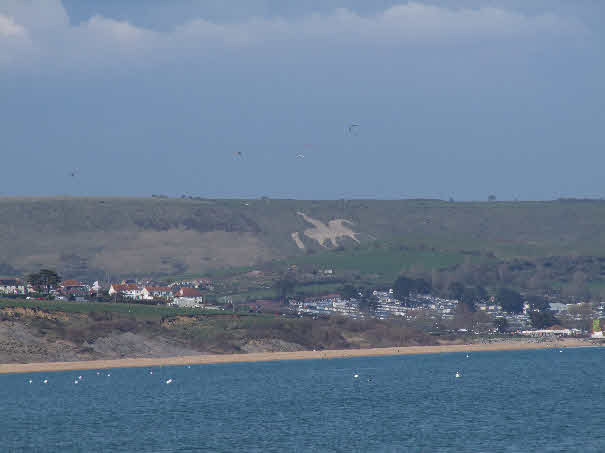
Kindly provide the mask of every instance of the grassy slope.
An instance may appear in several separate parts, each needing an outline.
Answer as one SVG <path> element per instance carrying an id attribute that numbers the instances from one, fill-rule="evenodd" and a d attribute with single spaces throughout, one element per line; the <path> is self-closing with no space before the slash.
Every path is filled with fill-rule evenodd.
<path id="1" fill-rule="evenodd" d="M 358 271 L 363 274 L 375 274 L 388 281 L 393 281 L 400 272 L 413 266 L 426 269 L 446 267 L 462 263 L 465 255 L 458 252 L 448 251 L 406 250 L 392 249 L 387 247 L 375 248 L 370 247 L 354 250 L 348 250 L 336 252 L 328 252 L 316 255 L 297 257 L 289 261 L 298 265 L 314 265 L 324 268 L 332 268 L 338 270 Z"/>
<path id="2" fill-rule="evenodd" d="M 378 273 L 390 278 L 402 269 L 414 265 L 426 267 L 443 267 L 461 262 L 468 251 L 492 252 L 497 257 L 504 258 L 558 255 L 605 255 L 605 203 L 597 201 L 459 203 L 419 200 L 387 201 L 369 200 L 329 201 L 261 200 L 237 200 L 199 200 L 124 198 L 9 199 L 0 199 L 0 243 L 3 253 L 0 263 L 0 273 L 25 272 L 44 266 L 57 267 L 65 276 L 92 277 L 131 275 L 196 275 L 231 267 L 247 267 L 274 259 L 285 259 L 289 262 Z M 330 252 L 303 234 L 310 225 L 296 214 L 300 211 L 325 223 L 338 217 L 352 221 L 361 243 L 360 250 L 353 250 L 354 243 L 349 238 L 342 241 L 346 251 L 339 253 Z M 298 231 L 306 247 L 304 252 L 298 249 L 290 236 Z M 373 247 L 378 240 L 381 247 Z"/>
<path id="3" fill-rule="evenodd" d="M 428 335 L 399 321 L 358 321 L 337 317 L 327 320 L 315 320 L 251 314 L 203 313 L 149 306 L 115 304 L 50 302 L 34 300 L 0 300 L 0 313 L 4 327 L 17 324 L 44 345 L 66 342 L 75 350 L 75 360 L 99 358 L 92 353 L 91 345 L 102 338 L 111 337 L 118 343 L 123 333 L 134 333 L 140 338 L 160 338 L 167 339 L 191 350 L 216 353 L 245 352 L 248 344 L 255 343 L 265 350 L 278 350 L 285 343 L 299 349 L 331 349 L 426 344 L 435 344 L 436 340 Z M 29 361 L 27 347 L 21 347 L 22 337 L 10 335 L 11 329 L 0 329 L 0 352 L 4 352 L 9 361 Z M 53 360 L 52 353 L 45 357 L 44 347 L 39 349 L 37 360 Z"/>
<path id="4" fill-rule="evenodd" d="M 192 309 L 135 304 L 87 302 L 54 301 L 38 300 L 8 299 L 0 299 L 0 308 L 13 307 L 38 309 L 68 313 L 79 313 L 83 314 L 98 313 L 111 313 L 127 315 L 142 319 L 158 318 L 181 315 L 185 316 L 194 315 L 215 315 L 222 314 L 222 312 L 214 310 L 203 311 L 198 309 Z"/>

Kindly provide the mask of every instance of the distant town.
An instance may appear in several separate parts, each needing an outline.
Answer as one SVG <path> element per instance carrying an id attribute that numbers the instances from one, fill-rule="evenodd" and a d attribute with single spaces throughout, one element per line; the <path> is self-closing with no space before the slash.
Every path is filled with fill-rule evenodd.
<path id="1" fill-rule="evenodd" d="M 275 314 L 281 316 L 308 317 L 314 319 L 338 316 L 356 319 L 374 318 L 382 320 L 401 319 L 434 335 L 449 334 L 508 334 L 528 336 L 583 336 L 602 337 L 600 318 L 605 317 L 605 303 L 574 302 L 570 303 L 548 296 L 523 296 L 512 291 L 490 295 L 483 290 L 469 292 L 469 288 L 459 288 L 459 297 L 448 298 L 432 294 L 426 283 L 400 277 L 390 289 L 359 290 L 350 285 L 343 285 L 342 291 L 303 297 L 299 295 L 288 296 L 287 283 L 277 282 L 277 297 L 250 299 L 235 302 L 231 296 L 209 297 L 216 283 L 210 278 L 183 279 L 170 282 L 125 279 L 118 282 L 85 282 L 71 279 L 63 280 L 53 270 L 43 270 L 24 279 L 16 277 L 0 277 L 0 295 L 5 298 L 39 299 L 80 302 L 106 302 L 157 305 L 191 309 Z M 513 302 L 504 300 L 512 296 Z"/>

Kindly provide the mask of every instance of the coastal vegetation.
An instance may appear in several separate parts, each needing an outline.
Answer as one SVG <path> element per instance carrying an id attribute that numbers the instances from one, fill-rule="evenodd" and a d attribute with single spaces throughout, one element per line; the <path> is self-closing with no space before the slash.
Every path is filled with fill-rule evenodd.
<path id="1" fill-rule="evenodd" d="M 232 313 L 220 311 L 204 311 L 132 304 L 28 300 L 0 300 L 0 362 L 16 362 L 47 361 L 153 356 L 204 353 L 229 353 L 337 349 L 438 344 L 436 338 L 419 329 L 399 320 L 383 321 L 372 319 L 357 320 L 341 317 L 313 319 L 272 314 Z"/>

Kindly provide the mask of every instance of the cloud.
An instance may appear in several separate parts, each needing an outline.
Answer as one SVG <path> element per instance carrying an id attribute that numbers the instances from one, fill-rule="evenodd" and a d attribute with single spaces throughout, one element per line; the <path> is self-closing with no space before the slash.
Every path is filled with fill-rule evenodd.
<path id="1" fill-rule="evenodd" d="M 25 28 L 20 25 L 15 23 L 13 18 L 0 15 L 0 38 L 2 37 L 6 38 L 11 37 L 26 37 L 27 33 Z"/>
<path id="2" fill-rule="evenodd" d="M 299 19 L 287 20 L 282 18 L 268 19 L 255 18 L 243 23 L 221 25 L 202 20 L 195 20 L 182 25 L 168 35 L 177 40 L 181 38 L 197 38 L 202 42 L 217 40 L 226 44 L 255 46 L 272 41 L 308 41 L 316 43 L 321 40 L 323 45 L 328 45 L 332 42 L 347 42 L 354 43 L 362 41 L 379 45 L 403 43 L 417 43 L 421 41 L 447 41 L 453 39 L 510 38 L 523 38 L 539 34 L 556 35 L 574 33 L 581 28 L 580 24 L 562 19 L 551 13 L 532 17 L 495 8 L 467 9 L 456 10 L 416 3 L 409 3 L 392 7 L 372 16 L 363 16 L 346 9 L 338 9 L 329 14 L 311 14 Z"/>
<path id="3" fill-rule="evenodd" d="M 28 48 L 31 44 L 29 34 L 26 28 L 20 24 L 16 23 L 13 17 L 4 15 L 0 13 L 0 70 L 4 67 L 11 67 L 28 58 Z"/>
<path id="4" fill-rule="evenodd" d="M 456 9 L 433 6 L 421 3 L 407 3 L 394 6 L 369 16 L 363 16 L 348 9 L 339 9 L 323 14 L 310 14 L 296 19 L 274 18 L 250 18 L 243 22 L 222 24 L 199 18 L 191 20 L 168 31 L 157 31 L 135 26 L 130 23 L 97 15 L 77 25 L 70 24 L 65 10 L 59 1 L 33 0 L 29 2 L 7 0 L 0 12 L 8 15 L 0 15 L 0 51 L 8 46 L 1 37 L 31 39 L 31 48 L 17 51 L 12 47 L 12 64 L 30 62 L 36 59 L 51 68 L 57 60 L 75 67 L 89 67 L 97 63 L 103 65 L 145 63 L 155 62 L 211 52 L 236 49 L 255 50 L 276 47 L 327 49 L 343 46 L 389 47 L 396 46 L 449 45 L 456 42 L 478 42 L 485 40 L 539 39 L 545 37 L 573 35 L 582 31 L 582 24 L 551 14 L 530 16 L 498 8 Z"/>
<path id="5" fill-rule="evenodd" d="M 14 18 L 15 22 L 21 25 L 34 34 L 38 33 L 43 34 L 51 32 L 65 32 L 69 22 L 69 18 L 60 0 L 3 0 L 0 3 L 0 14 Z"/>

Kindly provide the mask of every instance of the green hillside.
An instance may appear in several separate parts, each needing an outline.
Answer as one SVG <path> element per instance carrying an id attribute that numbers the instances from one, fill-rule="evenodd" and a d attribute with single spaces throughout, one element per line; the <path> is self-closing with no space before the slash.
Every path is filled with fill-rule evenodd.
<path id="1" fill-rule="evenodd" d="M 153 275 L 201 274 L 231 267 L 247 268 L 274 261 L 378 274 L 390 278 L 406 268 L 441 268 L 472 261 L 559 256 L 605 256 L 605 201 L 566 200 L 545 202 L 447 202 L 435 200 L 405 200 L 397 201 L 361 200 L 312 201 L 262 199 L 256 200 L 223 200 L 144 198 L 2 198 L 0 202 L 0 272 L 4 274 L 20 274 L 46 266 L 57 268 L 66 277 L 84 278 Z"/>

